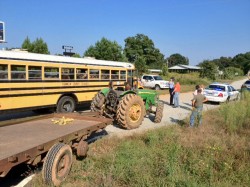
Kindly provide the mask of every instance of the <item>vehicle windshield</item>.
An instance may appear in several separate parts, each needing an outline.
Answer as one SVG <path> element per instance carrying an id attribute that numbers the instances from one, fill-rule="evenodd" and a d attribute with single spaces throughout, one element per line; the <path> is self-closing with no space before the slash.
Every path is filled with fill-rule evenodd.
<path id="1" fill-rule="evenodd" d="M 244 83 L 246 84 L 250 84 L 250 80 L 249 80 Z"/>
<path id="2" fill-rule="evenodd" d="M 210 85 L 205 89 L 212 90 L 221 91 L 225 91 L 225 86 L 219 85 Z"/>
<path id="3" fill-rule="evenodd" d="M 155 80 L 163 80 L 162 77 L 158 76 L 153 76 Z"/>

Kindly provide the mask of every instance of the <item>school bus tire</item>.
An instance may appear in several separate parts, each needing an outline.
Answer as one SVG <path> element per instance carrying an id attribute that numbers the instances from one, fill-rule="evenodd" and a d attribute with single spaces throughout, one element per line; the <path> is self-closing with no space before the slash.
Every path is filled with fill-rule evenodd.
<path id="1" fill-rule="evenodd" d="M 162 102 L 159 102 L 157 107 L 156 110 L 154 121 L 156 123 L 160 123 L 162 119 L 163 115 L 164 105 Z"/>
<path id="2" fill-rule="evenodd" d="M 61 113 L 67 113 L 74 112 L 76 107 L 76 104 L 74 98 L 73 98 L 69 96 L 63 96 L 59 101 L 56 108 L 56 112 Z"/>
<path id="3" fill-rule="evenodd" d="M 59 186 L 65 179 L 70 171 L 72 164 L 72 150 L 70 146 L 62 143 L 58 143 L 51 147 L 51 148 L 48 152 L 45 158 L 42 170 L 42 177 L 46 184 L 52 184 L 55 186 Z"/>
<path id="4" fill-rule="evenodd" d="M 145 106 L 143 101 L 142 98 L 136 95 L 132 94 L 126 94 L 119 103 L 117 111 L 117 121 L 119 125 L 126 129 L 134 129 L 139 127 L 144 119 L 145 111 Z"/>

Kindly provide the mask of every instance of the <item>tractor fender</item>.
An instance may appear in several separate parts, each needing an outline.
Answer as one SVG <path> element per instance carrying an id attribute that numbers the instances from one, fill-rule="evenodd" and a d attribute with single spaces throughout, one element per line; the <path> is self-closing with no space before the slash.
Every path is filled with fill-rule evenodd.
<path id="1" fill-rule="evenodd" d="M 108 92 L 109 94 L 110 88 L 104 88 L 99 91 L 105 96 L 107 96 Z"/>
<path id="2" fill-rule="evenodd" d="M 127 90 L 129 91 L 124 91 L 121 95 L 120 93 L 120 97 L 122 97 L 128 94 L 136 94 L 136 92 L 132 90 Z"/>

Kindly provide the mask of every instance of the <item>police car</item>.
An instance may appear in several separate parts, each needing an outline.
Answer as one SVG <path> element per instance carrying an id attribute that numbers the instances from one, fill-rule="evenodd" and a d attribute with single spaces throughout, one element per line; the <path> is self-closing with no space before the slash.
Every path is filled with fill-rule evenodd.
<path id="1" fill-rule="evenodd" d="M 206 88 L 205 88 L 203 93 L 209 101 L 213 102 L 217 102 L 221 103 L 223 102 L 235 100 L 239 100 L 240 98 L 240 92 L 238 91 L 232 86 L 228 84 L 222 83 L 218 83 L 216 82 L 211 84 Z"/>
<path id="2" fill-rule="evenodd" d="M 250 91 L 250 80 L 247 80 L 241 87 L 241 91 L 247 90 Z"/>

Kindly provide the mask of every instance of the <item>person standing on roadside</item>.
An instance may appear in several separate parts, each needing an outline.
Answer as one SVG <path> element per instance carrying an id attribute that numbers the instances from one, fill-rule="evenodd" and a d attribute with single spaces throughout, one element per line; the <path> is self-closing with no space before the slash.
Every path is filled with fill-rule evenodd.
<path id="1" fill-rule="evenodd" d="M 200 94 L 202 93 L 202 89 L 200 87 L 197 92 L 199 93 L 196 95 L 194 95 L 194 97 L 192 101 L 192 106 L 193 108 L 192 113 L 190 117 L 190 127 L 194 127 L 195 120 L 198 115 L 199 125 L 201 125 L 202 121 L 202 117 L 203 103 L 207 101 L 207 99 L 204 95 Z"/>
<path id="2" fill-rule="evenodd" d="M 174 88 L 174 79 L 172 76 L 169 82 L 169 86 L 170 100 L 170 105 L 173 105 L 173 101 L 174 93 L 173 94 Z"/>
<path id="3" fill-rule="evenodd" d="M 114 86 L 113 83 L 112 79 L 109 83 L 109 88 L 112 89 L 113 89 Z"/>
<path id="4" fill-rule="evenodd" d="M 174 96 L 174 108 L 178 108 L 179 106 L 179 96 L 181 87 L 178 81 L 175 85 L 173 92 Z"/>

